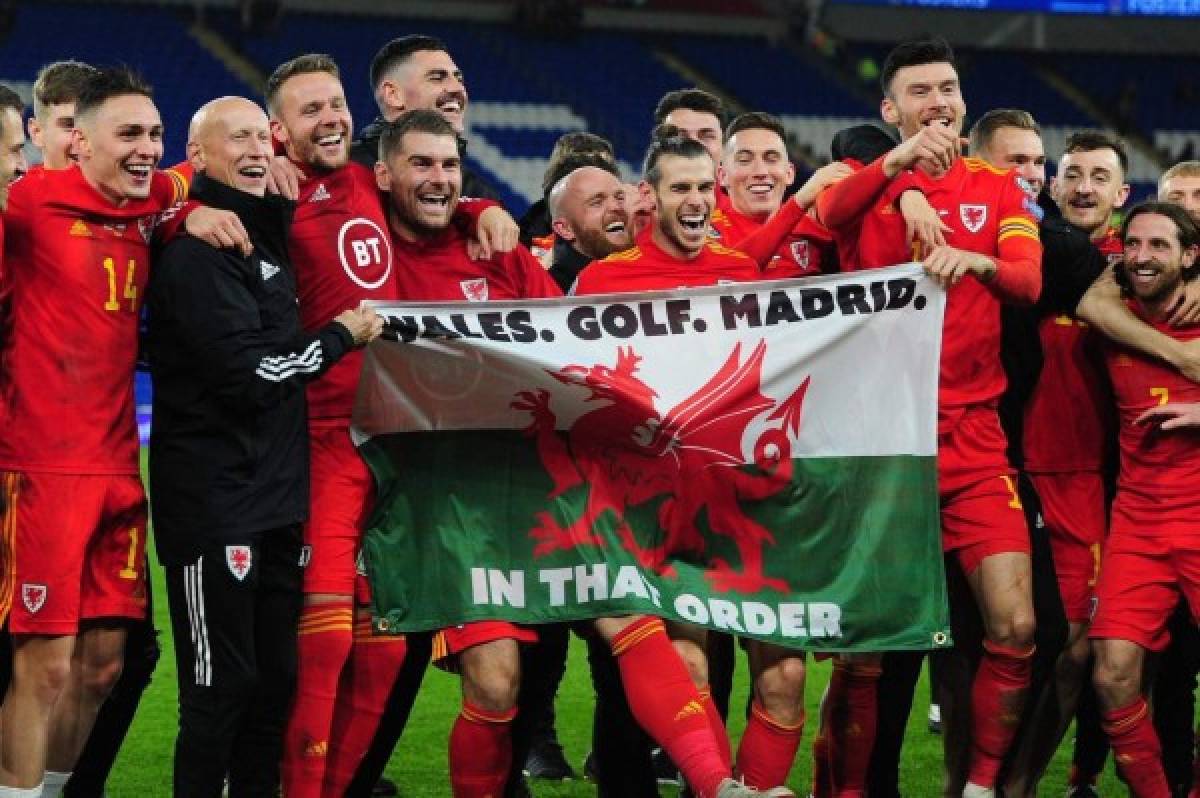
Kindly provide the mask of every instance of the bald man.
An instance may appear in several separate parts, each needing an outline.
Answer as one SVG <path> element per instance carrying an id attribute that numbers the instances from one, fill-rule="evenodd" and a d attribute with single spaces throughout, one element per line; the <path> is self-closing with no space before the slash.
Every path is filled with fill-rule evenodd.
<path id="1" fill-rule="evenodd" d="M 155 263 L 147 299 L 150 311 L 149 349 L 154 388 L 149 477 L 155 500 L 152 512 L 158 554 L 164 567 L 178 668 L 180 720 L 175 752 L 174 789 L 175 798 L 218 798 L 228 773 L 229 795 L 241 798 L 272 798 L 276 795 L 283 728 L 294 685 L 303 557 L 301 525 L 307 518 L 309 486 L 305 384 L 379 333 L 383 321 L 372 311 L 350 307 L 314 334 L 301 330 L 295 279 L 286 244 L 295 204 L 265 192 L 272 149 L 267 116 L 257 104 L 239 97 L 224 97 L 211 102 L 198 111 L 189 132 L 189 159 L 197 171 L 190 199 L 236 214 L 253 242 L 252 255 L 183 235 L 168 243 Z"/>
<path id="2" fill-rule="evenodd" d="M 569 171 L 555 182 L 548 196 L 548 209 L 555 238 L 549 275 L 567 292 L 580 271 L 593 260 L 599 260 L 633 245 L 627 206 L 626 186 L 621 182 L 612 164 L 594 156 L 583 156 L 563 161 Z"/>

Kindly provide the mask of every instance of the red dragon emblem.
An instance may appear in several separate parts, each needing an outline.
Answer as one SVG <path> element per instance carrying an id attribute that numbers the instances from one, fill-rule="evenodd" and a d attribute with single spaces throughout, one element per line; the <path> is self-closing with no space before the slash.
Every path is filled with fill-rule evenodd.
<path id="1" fill-rule="evenodd" d="M 535 438 L 542 463 L 554 481 L 551 500 L 582 484 L 588 488 L 585 509 L 565 527 L 549 511 L 540 512 L 530 536 L 537 542 L 534 557 L 580 546 L 602 546 L 605 542 L 594 526 L 604 513 L 615 515 L 619 540 L 644 566 L 667 572 L 666 554 L 703 554 L 707 544 L 697 522 L 704 510 L 710 531 L 733 540 L 740 559 L 740 569 L 720 558 L 711 558 L 707 576 L 715 590 L 749 592 L 770 589 L 788 591 L 786 580 L 767 577 L 763 570 L 763 548 L 776 542 L 771 532 L 742 512 L 740 502 L 762 500 L 779 492 L 792 481 L 791 442 L 799 431 L 802 403 L 811 378 L 806 378 L 788 398 L 778 403 L 761 392 L 761 372 L 767 344 L 760 342 L 743 363 L 741 343 L 736 345 L 721 368 L 703 386 L 664 415 L 655 408 L 656 391 L 636 376 L 641 358 L 629 347 L 619 349 L 614 367 L 569 365 L 548 373 L 565 384 L 583 387 L 591 392 L 584 402 L 601 404 L 580 416 L 564 435 L 558 433 L 546 390 L 519 392 L 511 406 L 533 416 L 525 432 Z M 665 495 L 657 514 L 663 537 L 661 545 L 644 548 L 625 519 L 626 509 Z M 751 463 L 747 461 L 742 442 L 749 426 L 760 421 Z"/>

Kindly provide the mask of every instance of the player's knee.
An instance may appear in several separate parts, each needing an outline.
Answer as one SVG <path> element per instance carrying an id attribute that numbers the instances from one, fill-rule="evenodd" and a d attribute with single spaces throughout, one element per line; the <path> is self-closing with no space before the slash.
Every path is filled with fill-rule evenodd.
<path id="1" fill-rule="evenodd" d="M 693 682 L 697 688 L 708 688 L 709 681 L 707 657 L 703 649 L 695 643 L 689 640 L 673 640 L 672 643 L 684 664 Z"/>
<path id="2" fill-rule="evenodd" d="M 787 725 L 793 725 L 799 722 L 804 713 L 804 701 L 805 667 L 804 660 L 798 657 L 786 657 L 766 668 L 755 680 L 755 688 L 756 696 L 763 707 L 774 720 Z"/>
<path id="3" fill-rule="evenodd" d="M 991 637 L 994 642 L 1009 648 L 1025 649 L 1033 645 L 1036 632 L 1036 621 L 1032 607 L 1022 607 L 1012 612 L 1008 617 L 993 625 Z"/>
<path id="4" fill-rule="evenodd" d="M 519 689 L 519 665 L 515 660 L 511 662 L 495 659 L 477 667 L 463 671 L 463 694 L 470 703 L 489 712 L 503 713 L 515 708 Z"/>
<path id="5" fill-rule="evenodd" d="M 102 701 L 111 694 L 121 676 L 123 668 L 123 658 L 119 656 L 104 661 L 84 663 L 80 676 L 80 685 L 83 692 L 94 700 Z"/>
<path id="6" fill-rule="evenodd" d="M 70 654 L 46 656 L 41 658 L 28 670 L 32 678 L 28 680 L 19 680 L 28 684 L 36 695 L 40 703 L 52 705 L 66 689 L 72 678 L 72 662 Z"/>
<path id="7" fill-rule="evenodd" d="M 1100 656 L 1096 661 L 1093 671 L 1092 682 L 1103 705 L 1111 709 L 1126 704 L 1136 696 L 1140 687 L 1140 678 L 1135 668 L 1122 660 Z"/>
<path id="8" fill-rule="evenodd" d="M 1090 658 L 1091 651 L 1088 639 L 1084 636 L 1080 639 L 1074 641 L 1064 649 L 1059 661 L 1059 672 L 1067 671 L 1070 676 L 1078 676 L 1084 673 Z"/>

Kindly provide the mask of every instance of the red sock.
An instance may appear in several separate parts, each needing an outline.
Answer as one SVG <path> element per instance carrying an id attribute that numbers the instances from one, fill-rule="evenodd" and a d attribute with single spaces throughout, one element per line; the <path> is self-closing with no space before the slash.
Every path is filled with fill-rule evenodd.
<path id="1" fill-rule="evenodd" d="M 320 798 L 326 766 L 334 707 L 340 675 L 351 649 L 353 609 L 352 602 L 307 605 L 301 611 L 298 633 L 297 687 L 292 709 L 285 732 L 281 773 L 283 792 L 289 798 Z"/>
<path id="2" fill-rule="evenodd" d="M 679 768 L 699 798 L 713 798 L 722 780 L 731 776 L 730 769 L 724 764 L 704 704 L 684 664 L 668 638 L 661 619 L 643 616 L 614 636 L 611 646 L 618 665 L 630 708 L 636 720 L 653 739 L 660 744 Z"/>
<path id="3" fill-rule="evenodd" d="M 1117 765 L 1127 783 L 1132 794 L 1140 798 L 1168 798 L 1170 793 L 1161 761 L 1161 746 L 1151 720 L 1145 699 L 1140 696 L 1130 705 L 1102 714 L 1102 727 L 1109 738 Z"/>
<path id="4" fill-rule="evenodd" d="M 839 756 L 832 761 L 834 794 L 837 798 L 859 798 L 865 794 L 867 775 L 875 737 L 877 720 L 877 685 L 881 670 L 879 665 L 849 662 L 845 670 L 844 683 L 844 711 L 832 728 L 837 741 L 833 747 Z"/>
<path id="5" fill-rule="evenodd" d="M 973 748 L 968 781 L 982 787 L 994 787 L 999 768 L 1015 734 L 1026 699 L 1030 680 L 1034 647 L 1019 649 L 1003 646 L 985 639 L 983 643 L 984 653 L 972 687 L 972 728 Z"/>
<path id="6" fill-rule="evenodd" d="M 324 795 L 343 796 L 372 741 L 393 685 L 403 663 L 406 651 L 406 639 L 402 636 L 376 636 L 372 634 L 371 618 L 368 613 L 356 620 L 353 645 L 348 663 L 343 673 L 332 722 L 331 744 L 324 781 Z"/>
<path id="7" fill-rule="evenodd" d="M 501 798 L 508 776 L 512 751 L 511 726 L 516 714 L 516 709 L 503 713 L 489 713 L 465 701 L 452 729 L 449 742 L 449 766 L 452 794 L 456 798 Z"/>
<path id="8" fill-rule="evenodd" d="M 814 742 L 813 792 L 814 798 L 833 798 L 834 780 L 834 764 L 840 758 L 839 743 L 842 738 L 836 731 L 845 715 L 847 682 L 848 678 L 847 669 L 848 663 L 839 658 L 834 660 L 831 675 L 821 702 L 818 735 Z"/>
<path id="9" fill-rule="evenodd" d="M 733 755 L 728 733 L 723 720 L 717 707 L 713 701 L 710 688 L 706 687 L 698 690 L 710 726 L 717 742 L 722 761 L 727 769 L 732 770 L 733 764 Z"/>
<path id="10" fill-rule="evenodd" d="M 749 719 L 738 749 L 736 772 L 748 786 L 764 789 L 785 785 L 800 744 L 804 725 L 803 715 L 796 725 L 785 725 L 775 721 L 756 700 L 752 705 Z"/>

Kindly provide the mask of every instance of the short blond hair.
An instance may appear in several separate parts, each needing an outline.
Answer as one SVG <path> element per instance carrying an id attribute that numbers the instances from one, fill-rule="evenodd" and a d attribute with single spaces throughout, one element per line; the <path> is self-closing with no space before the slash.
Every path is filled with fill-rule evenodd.
<path id="1" fill-rule="evenodd" d="M 1200 177 L 1200 160 L 1188 160 L 1175 164 L 1164 172 L 1160 177 L 1158 183 L 1158 194 L 1161 199 L 1168 181 L 1177 177 Z"/>

